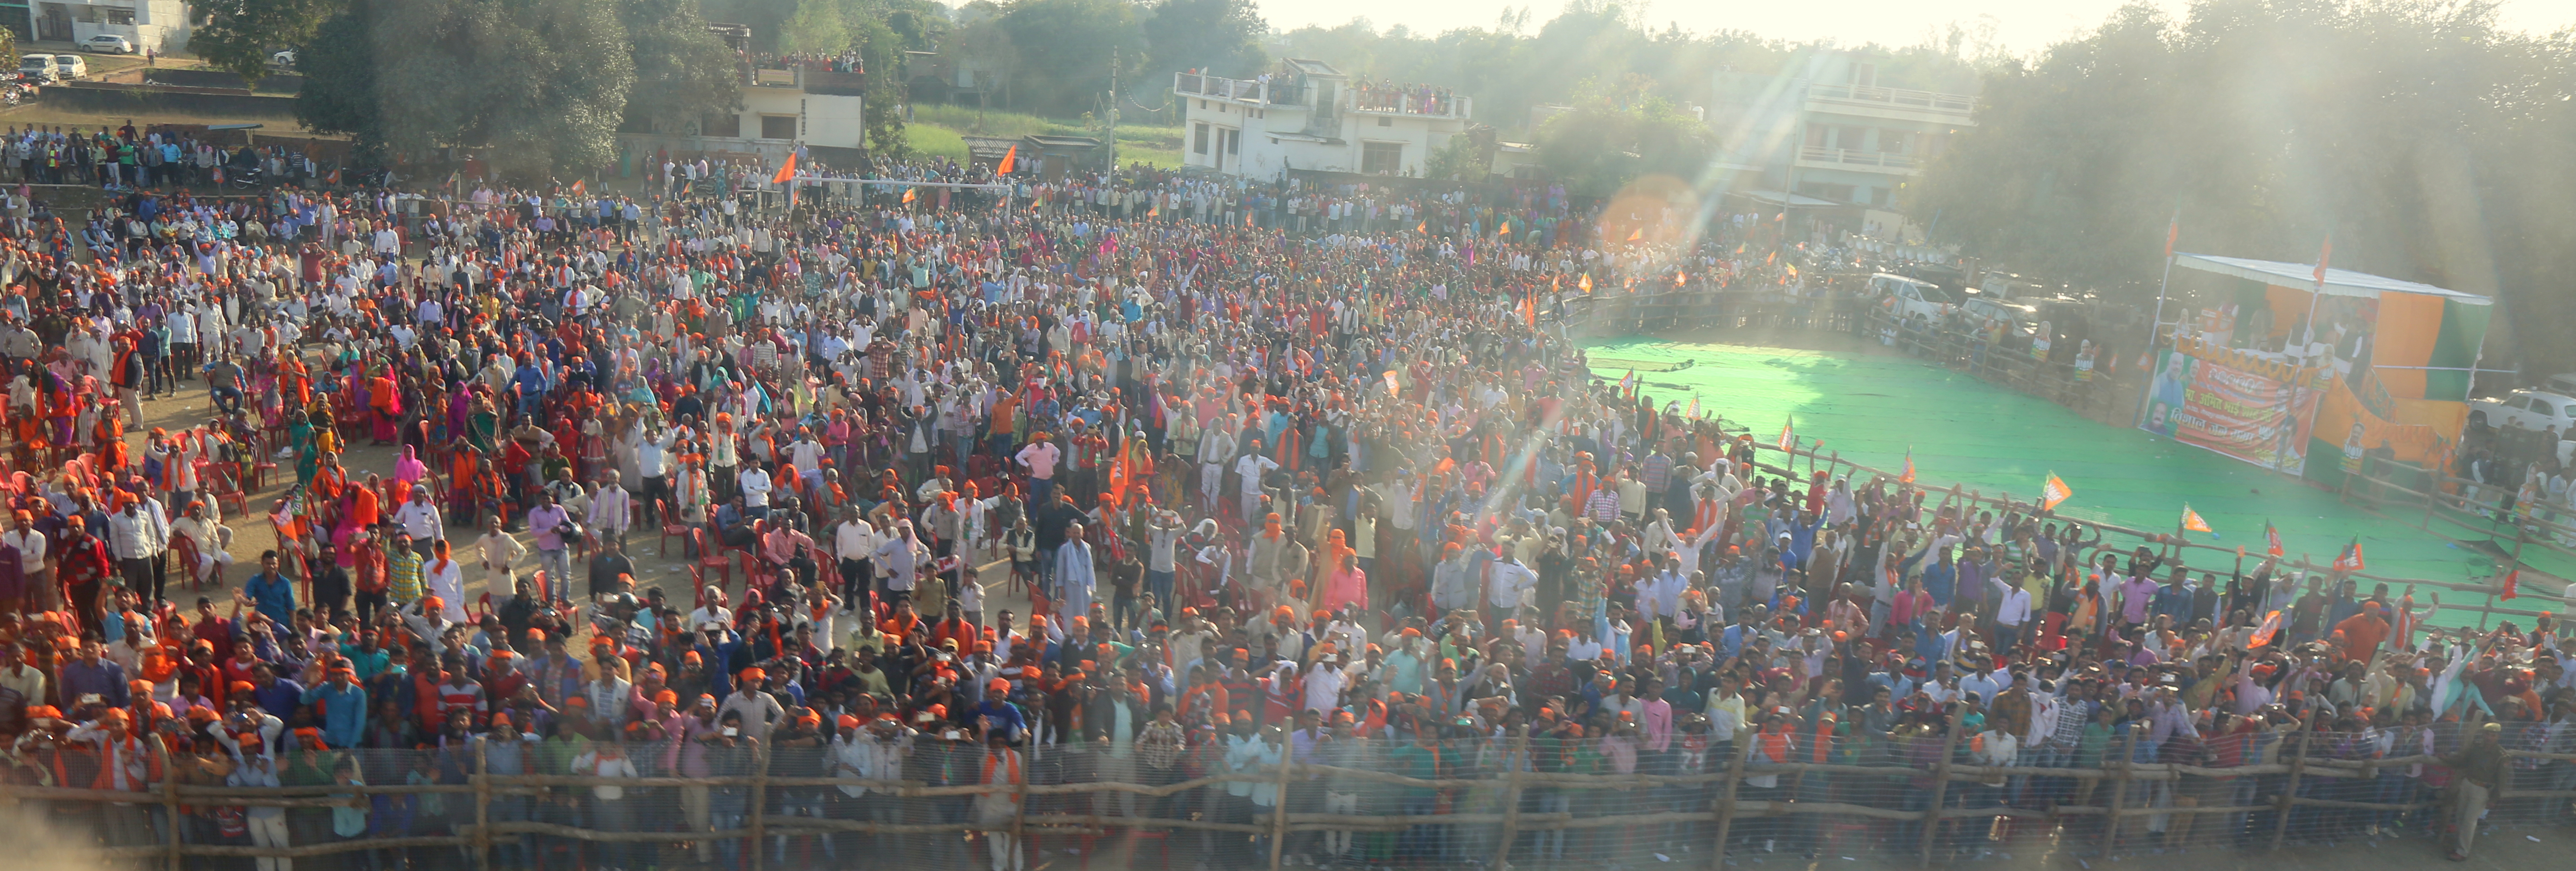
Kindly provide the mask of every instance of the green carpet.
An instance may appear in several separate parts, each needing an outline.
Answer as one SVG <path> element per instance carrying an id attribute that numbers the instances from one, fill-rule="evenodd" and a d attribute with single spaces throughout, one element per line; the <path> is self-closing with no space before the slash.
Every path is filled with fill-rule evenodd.
<path id="1" fill-rule="evenodd" d="M 2186 502 L 2220 534 L 2191 533 L 2193 541 L 2249 548 L 2249 570 L 2263 552 L 2266 520 L 2278 528 L 2291 560 L 2305 552 L 2315 564 L 2324 565 L 2358 534 L 2372 575 L 2458 582 L 2470 579 L 2473 553 L 2408 525 L 2342 504 L 2336 494 L 2214 453 L 2130 428 L 2104 426 L 2047 401 L 1898 356 L 1866 356 L 1791 349 L 1624 339 L 1589 344 L 1597 376 L 1616 381 L 1635 363 L 1693 361 L 1687 369 L 1638 372 L 1641 393 L 1657 402 L 1700 400 L 1702 413 L 1723 415 L 1730 427 L 1747 427 L 1766 445 L 1792 416 L 1801 443 L 1824 439 L 1823 451 L 1894 473 L 1910 447 L 1920 484 L 1945 487 L 1952 483 L 2029 502 L 2052 471 L 2075 491 L 2059 513 L 2144 530 L 2173 531 Z M 2233 558 L 2195 549 L 2185 558 L 2196 565 L 2230 568 Z M 2549 553 L 2526 553 L 2533 569 L 2568 578 Z M 2478 614 L 2446 610 L 2436 623 L 2476 626 Z M 2449 604 L 2482 604 L 2485 598 L 2463 591 L 2444 591 Z"/>

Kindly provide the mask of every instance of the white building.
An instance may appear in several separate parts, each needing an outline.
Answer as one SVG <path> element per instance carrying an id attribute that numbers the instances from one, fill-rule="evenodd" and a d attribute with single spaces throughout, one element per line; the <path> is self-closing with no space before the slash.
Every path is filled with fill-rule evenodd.
<path id="1" fill-rule="evenodd" d="M 1723 71 L 1715 79 L 1716 104 L 1708 119 L 1726 145 L 1723 161 L 1758 176 L 1762 190 L 1750 191 L 1766 201 L 1787 201 L 1793 195 L 1849 206 L 1888 208 L 1896 205 L 1900 193 L 1959 132 L 1974 126 L 1975 96 L 1970 93 L 1922 89 L 1933 82 L 1895 83 L 1880 76 L 1875 56 L 1858 52 L 1828 49 L 1801 54 L 1776 75 Z"/>
<path id="2" fill-rule="evenodd" d="M 755 156 L 774 163 L 799 146 L 809 148 L 809 157 L 827 158 L 841 167 L 852 166 L 865 147 L 864 74 L 835 72 L 800 63 L 780 68 L 740 67 L 739 110 L 705 115 L 684 131 L 657 134 L 634 129 L 621 132 L 619 139 L 629 147 L 686 154 L 709 153 Z"/>
<path id="3" fill-rule="evenodd" d="M 123 36 L 133 43 L 136 51 L 169 51 L 184 48 L 191 29 L 185 0 L 95 0 L 91 2 L 39 2 L 31 10 L 35 37 L 40 40 L 80 42 L 101 34 Z"/>
<path id="4" fill-rule="evenodd" d="M 1291 170 L 1406 176 L 1422 176 L 1429 154 L 1466 129 L 1472 98 L 1436 89 L 1397 93 L 1363 83 L 1354 86 L 1342 72 L 1320 61 L 1291 58 L 1270 73 L 1251 79 L 1233 79 L 1186 72 L 1175 75 L 1174 95 L 1184 103 L 1183 165 L 1266 180 L 1280 177 Z"/>

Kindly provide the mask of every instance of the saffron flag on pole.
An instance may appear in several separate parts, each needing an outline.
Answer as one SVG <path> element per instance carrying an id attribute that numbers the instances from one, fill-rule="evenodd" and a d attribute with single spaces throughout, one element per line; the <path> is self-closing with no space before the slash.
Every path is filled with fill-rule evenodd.
<path id="1" fill-rule="evenodd" d="M 2328 271 L 2331 252 L 2331 234 L 2329 233 L 2324 239 L 2319 258 L 2319 262 L 2314 270 L 2314 279 L 2321 289 L 2325 283 Z"/>
<path id="2" fill-rule="evenodd" d="M 2509 600 L 2518 597 L 2518 581 L 2519 567 L 2516 567 L 2513 571 L 2509 572 L 2504 579 L 2501 592 L 2497 598 L 2503 600 Z"/>
<path id="3" fill-rule="evenodd" d="M 2072 493 L 2071 488 L 2051 471 L 2043 486 L 2041 496 L 2043 510 L 2052 510 L 2059 504 L 2071 497 Z"/>
<path id="4" fill-rule="evenodd" d="M 772 180 L 776 184 L 784 184 L 795 175 L 796 159 L 796 154 L 791 150 Z M 905 201 L 910 201 L 909 192 Z"/>
<path id="5" fill-rule="evenodd" d="M 2259 647 L 2267 645 L 2278 635 L 2282 625 L 2280 610 L 2273 610 L 2267 614 L 2249 642 L 2249 647 Z"/>
<path id="6" fill-rule="evenodd" d="M 1916 470 L 1911 458 L 1910 445 L 1906 450 L 1903 468 L 1898 477 L 1899 483 L 1909 484 L 1914 483 L 1916 476 Z"/>
<path id="7" fill-rule="evenodd" d="M 1519 312 L 1527 325 L 1532 327 L 1536 327 L 1536 310 L 1533 297 L 1525 296 L 1519 307 Z"/>
<path id="8" fill-rule="evenodd" d="M 1008 149 L 996 168 L 996 175 L 1008 175 L 1012 173 L 1015 167 L 1016 151 L 1016 144 L 1012 144 Z"/>
<path id="9" fill-rule="evenodd" d="M 1781 451 L 1793 451 L 1796 445 L 1794 433 L 1794 417 L 1792 416 L 1784 421 L 1784 426 L 1775 444 Z"/>
<path id="10" fill-rule="evenodd" d="M 1642 239 L 1642 226 L 1631 231 L 1625 241 L 1638 241 Z"/>
<path id="11" fill-rule="evenodd" d="M 2267 544 L 2267 554 L 2276 557 L 2285 555 L 2285 549 L 2277 529 L 2267 520 L 2265 532 Z"/>
<path id="12" fill-rule="evenodd" d="M 1700 397 L 1695 393 L 1685 413 L 1685 419 L 1695 419 L 1699 416 L 1700 402 Z"/>
<path id="13" fill-rule="evenodd" d="M 1620 393 L 1624 395 L 1631 389 L 1636 377 L 1633 367 L 1617 383 L 1617 387 Z"/>
<path id="14" fill-rule="evenodd" d="M 576 179 L 574 183 L 570 186 L 570 193 L 574 195 L 582 195 L 586 193 L 586 179 Z"/>
<path id="15" fill-rule="evenodd" d="M 901 199 L 901 202 L 907 204 L 914 202 L 916 197 L 916 189 L 908 186 Z"/>
<path id="16" fill-rule="evenodd" d="M 2181 525 L 2184 530 L 2211 533 L 2215 539 L 2217 535 L 2212 527 L 2186 503 L 2183 509 L 2181 517 Z"/>
<path id="17" fill-rule="evenodd" d="M 1581 275 L 1578 284 L 1579 289 L 1587 293 L 1591 292 L 1593 285 L 1592 280 L 1587 272 Z"/>
<path id="18" fill-rule="evenodd" d="M 2363 571 L 2367 567 L 2362 548 L 2356 535 L 2332 563 L 2331 568 L 2336 571 L 2347 572 Z"/>
<path id="19" fill-rule="evenodd" d="M 2169 226 L 2164 251 L 2164 256 L 2169 259 L 2174 256 L 2175 246 L 2178 238 L 2180 209 L 2177 209 Z"/>

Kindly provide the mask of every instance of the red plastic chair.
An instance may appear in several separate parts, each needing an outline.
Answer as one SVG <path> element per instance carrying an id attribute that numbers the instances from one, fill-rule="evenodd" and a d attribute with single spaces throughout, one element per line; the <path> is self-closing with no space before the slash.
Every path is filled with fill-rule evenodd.
<path id="1" fill-rule="evenodd" d="M 685 542 L 689 540 L 692 527 L 680 521 L 670 510 L 666 500 L 655 499 L 656 513 L 661 519 L 660 533 L 657 539 L 657 555 L 668 558 L 667 542 L 675 537 Z"/>
<path id="2" fill-rule="evenodd" d="M 198 570 L 200 556 L 193 540 L 183 535 L 172 535 L 170 541 L 172 558 L 185 573 L 189 591 L 194 592 L 203 589 Z"/>
<path id="3" fill-rule="evenodd" d="M 732 560 L 723 550 L 714 546 L 707 531 L 701 528 L 691 530 L 695 536 L 700 556 L 695 566 L 701 571 L 701 586 L 703 586 L 703 572 L 711 570 L 723 573 L 723 579 L 717 582 L 720 589 L 730 583 Z"/>

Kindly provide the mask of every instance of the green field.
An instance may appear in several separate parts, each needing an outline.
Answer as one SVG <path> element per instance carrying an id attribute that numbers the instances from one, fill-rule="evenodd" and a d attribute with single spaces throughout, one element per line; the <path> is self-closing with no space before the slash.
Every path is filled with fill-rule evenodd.
<path id="1" fill-rule="evenodd" d="M 2292 560 L 2304 553 L 2321 566 L 2358 535 L 2370 574 L 2455 582 L 2471 581 L 2476 555 L 2404 523 L 2345 505 L 2336 494 L 2205 450 L 2131 428 L 2105 426 L 2044 400 L 1899 356 L 1866 356 L 1793 349 L 1628 339 L 1590 344 L 1597 376 L 1616 381 L 1635 365 L 1695 360 L 1693 368 L 1667 372 L 1640 371 L 1641 393 L 1657 402 L 1699 400 L 1704 413 L 1723 415 L 1731 428 L 1749 427 L 1757 440 L 1768 445 L 1791 420 L 1802 445 L 1822 438 L 1824 452 L 1891 473 L 1903 467 L 1909 448 L 1921 483 L 1944 488 L 1953 481 L 1991 496 L 2006 492 L 2027 503 L 2054 472 L 2074 491 L 2059 513 L 2143 530 L 2174 531 L 2186 503 L 2220 534 L 2190 533 L 2192 541 L 2232 548 L 2242 544 L 2260 558 L 2266 521 L 2277 527 Z M 2565 578 L 2568 569 L 2537 549 L 2527 555 L 2534 569 Z M 2234 560 L 2214 551 L 2193 550 L 2186 561 L 2226 570 Z M 2477 614 L 2447 610 L 2438 623 L 2474 626 Z M 2447 604 L 2480 604 L 2483 597 L 2465 591 L 2444 593 Z M 2501 603 L 2505 607 L 2549 609 L 2549 601 Z"/>
<path id="2" fill-rule="evenodd" d="M 962 136 L 1019 137 L 1033 134 L 1090 136 L 1079 119 L 1061 120 L 1020 113 L 977 109 L 964 105 L 915 105 L 912 123 L 907 124 L 907 140 L 918 153 L 963 161 L 968 155 Z M 1119 163 L 1124 164 L 1140 162 L 1155 166 L 1172 167 L 1180 166 L 1181 128 L 1173 126 L 1147 126 L 1123 124 L 1117 130 Z"/>

